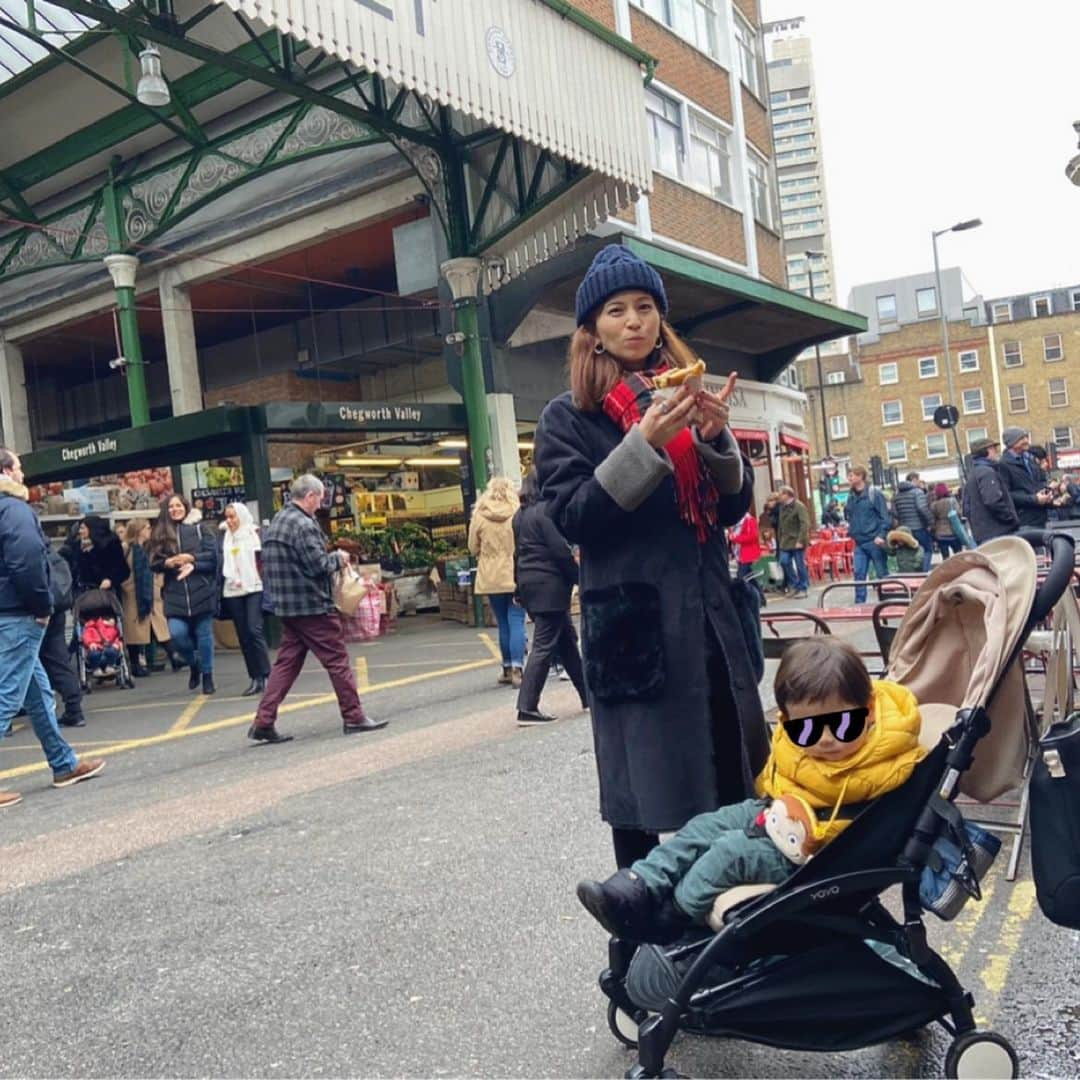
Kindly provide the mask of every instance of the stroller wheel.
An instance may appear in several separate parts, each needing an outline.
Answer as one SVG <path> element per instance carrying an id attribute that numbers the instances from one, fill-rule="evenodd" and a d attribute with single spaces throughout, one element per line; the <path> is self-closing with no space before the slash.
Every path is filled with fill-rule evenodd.
<path id="1" fill-rule="evenodd" d="M 987 1080 L 1012 1080 L 1020 1075 L 1019 1059 L 1011 1044 L 1002 1036 L 992 1032 L 973 1031 L 961 1035 L 953 1041 L 946 1055 L 945 1066 L 945 1077 L 961 1080 L 968 1078 L 983 1078 Z"/>
<path id="2" fill-rule="evenodd" d="M 607 1016 L 609 1027 L 616 1040 L 627 1048 L 634 1049 L 638 1048 L 638 1027 L 648 1014 L 643 1010 L 636 1010 L 632 1013 L 627 1013 L 613 1001 L 609 1001 Z"/>

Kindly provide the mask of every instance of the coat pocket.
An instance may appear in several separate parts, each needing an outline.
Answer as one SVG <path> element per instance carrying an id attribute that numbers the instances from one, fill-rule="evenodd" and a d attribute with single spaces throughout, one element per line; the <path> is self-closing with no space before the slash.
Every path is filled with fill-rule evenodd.
<path id="1" fill-rule="evenodd" d="M 620 585 L 588 590 L 582 594 L 582 624 L 586 681 L 591 693 L 601 702 L 616 703 L 654 700 L 663 693 L 666 678 L 660 594 L 656 587 L 642 583 L 625 583 Z"/>

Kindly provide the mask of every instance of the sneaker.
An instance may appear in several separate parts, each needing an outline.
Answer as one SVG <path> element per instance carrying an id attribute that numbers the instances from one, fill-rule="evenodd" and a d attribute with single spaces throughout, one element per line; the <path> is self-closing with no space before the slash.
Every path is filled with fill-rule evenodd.
<path id="1" fill-rule="evenodd" d="M 84 759 L 71 772 L 54 775 L 52 786 L 56 788 L 67 787 L 92 778 L 101 773 L 106 763 L 104 759 Z"/>
<path id="2" fill-rule="evenodd" d="M 559 681 L 567 682 L 572 680 L 568 673 L 564 669 L 560 669 L 558 677 Z"/>
<path id="3" fill-rule="evenodd" d="M 58 725 L 65 727 L 82 727 L 86 726 L 86 721 L 85 717 L 81 712 L 72 714 L 66 711 L 63 716 L 58 719 Z"/>
<path id="4" fill-rule="evenodd" d="M 803 599 L 808 597 L 808 592 L 800 590 L 795 592 L 791 594 L 791 599 Z"/>
<path id="5" fill-rule="evenodd" d="M 520 688 L 522 684 L 523 668 L 515 666 L 511 668 L 511 684 L 513 688 L 521 689 Z"/>
<path id="6" fill-rule="evenodd" d="M 523 710 L 519 709 L 517 713 L 517 722 L 519 726 L 527 726 L 538 725 L 557 721 L 558 717 L 554 715 L 547 714 L 539 710 Z"/>
<path id="7" fill-rule="evenodd" d="M 576 891 L 579 900 L 589 913 L 614 937 L 632 941 L 641 941 L 648 930 L 653 904 L 644 882 L 630 870 L 623 868 L 603 882 L 587 880 L 579 882 Z"/>
<path id="8" fill-rule="evenodd" d="M 15 792 L 0 791 L 0 809 L 15 805 L 22 801 L 22 794 Z"/>

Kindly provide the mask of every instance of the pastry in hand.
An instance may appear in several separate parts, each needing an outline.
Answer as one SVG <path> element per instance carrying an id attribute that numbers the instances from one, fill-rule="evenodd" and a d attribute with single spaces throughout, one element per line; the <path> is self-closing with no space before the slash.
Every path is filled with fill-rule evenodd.
<path id="1" fill-rule="evenodd" d="M 654 390 L 673 390 L 682 385 L 688 383 L 695 392 L 701 389 L 701 377 L 705 374 L 706 366 L 703 360 L 699 359 L 690 367 L 673 367 L 657 375 L 652 378 Z"/>

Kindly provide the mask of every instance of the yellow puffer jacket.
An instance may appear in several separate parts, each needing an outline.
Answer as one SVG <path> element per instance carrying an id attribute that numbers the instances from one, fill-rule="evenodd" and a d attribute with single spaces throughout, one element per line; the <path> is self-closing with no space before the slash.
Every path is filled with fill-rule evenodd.
<path id="1" fill-rule="evenodd" d="M 782 725 L 778 724 L 774 733 L 771 754 L 756 784 L 758 796 L 773 798 L 786 794 L 801 796 L 815 809 L 825 808 L 831 812 L 840 805 L 864 802 L 884 794 L 903 784 L 927 751 L 918 742 L 921 720 L 915 696 L 900 684 L 875 680 L 873 684 L 873 722 L 866 740 L 854 756 L 838 761 L 825 761 L 813 758 L 789 739 Z M 838 817 L 823 824 L 819 840 L 831 840 L 851 822 Z"/>

